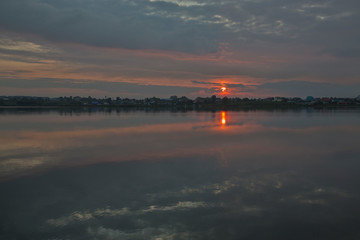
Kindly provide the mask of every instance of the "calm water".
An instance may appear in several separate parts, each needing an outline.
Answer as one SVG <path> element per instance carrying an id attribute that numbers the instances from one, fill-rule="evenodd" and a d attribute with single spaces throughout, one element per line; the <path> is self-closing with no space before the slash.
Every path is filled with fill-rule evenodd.
<path id="1" fill-rule="evenodd" d="M 0 239 L 219 239 L 360 239 L 360 110 L 246 111 L 208 112 L 159 112 L 100 110 L 82 111 L 62 110 L 0 109 Z"/>

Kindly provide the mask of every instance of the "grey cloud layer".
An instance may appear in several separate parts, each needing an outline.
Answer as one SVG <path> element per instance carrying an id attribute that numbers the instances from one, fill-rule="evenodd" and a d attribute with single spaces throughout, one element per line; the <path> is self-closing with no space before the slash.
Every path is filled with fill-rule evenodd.
<path id="1" fill-rule="evenodd" d="M 84 43 L 97 46 L 118 47 L 133 49 L 143 48 L 144 49 L 159 49 L 185 51 L 215 50 L 216 46 L 212 37 L 207 34 L 214 34 L 206 25 L 193 24 L 188 24 L 180 19 L 154 15 L 152 14 L 155 7 L 160 8 L 164 8 L 168 11 L 174 11 L 175 4 L 163 4 L 141 1 L 136 3 L 123 1 L 102 1 L 97 3 L 90 1 L 78 1 L 75 3 L 72 1 L 24 1 L 3 1 L 0 3 L 1 15 L 0 20 L 2 28 L 23 32 L 34 33 L 55 41 Z M 198 39 L 194 43 L 193 39 Z M 201 27 L 202 31 L 198 31 Z"/>
<path id="2" fill-rule="evenodd" d="M 99 46 L 105 46 L 135 49 L 159 49 L 192 52 L 215 52 L 221 42 L 231 43 L 233 48 L 249 48 L 254 41 L 261 42 L 266 45 L 272 42 L 291 42 L 297 44 L 314 44 L 322 47 L 324 52 L 330 52 L 339 56 L 358 57 L 360 52 L 358 44 L 360 37 L 358 28 L 360 3 L 352 0 L 340 1 L 301 1 L 291 2 L 282 0 L 262 1 L 195 1 L 156 0 L 144 1 L 96 1 L 82 0 L 78 1 L 30 0 L 3 0 L 0 4 L 0 26 L 6 29 L 22 32 L 34 33 L 55 41 L 76 42 Z"/>

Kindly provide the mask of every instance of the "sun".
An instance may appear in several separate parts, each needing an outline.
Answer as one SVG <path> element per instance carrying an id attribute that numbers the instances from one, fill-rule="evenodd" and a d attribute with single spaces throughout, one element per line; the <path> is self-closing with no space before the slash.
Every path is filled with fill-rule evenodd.
<path id="1" fill-rule="evenodd" d="M 224 92 L 228 89 L 225 87 L 221 87 L 221 91 Z"/>

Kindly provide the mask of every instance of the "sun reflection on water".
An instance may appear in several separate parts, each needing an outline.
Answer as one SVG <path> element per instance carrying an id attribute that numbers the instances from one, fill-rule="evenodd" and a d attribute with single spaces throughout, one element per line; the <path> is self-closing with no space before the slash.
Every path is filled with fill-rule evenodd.
<path id="1" fill-rule="evenodd" d="M 223 111 L 221 113 L 221 123 L 222 125 L 226 125 L 226 113 L 227 112 Z"/>

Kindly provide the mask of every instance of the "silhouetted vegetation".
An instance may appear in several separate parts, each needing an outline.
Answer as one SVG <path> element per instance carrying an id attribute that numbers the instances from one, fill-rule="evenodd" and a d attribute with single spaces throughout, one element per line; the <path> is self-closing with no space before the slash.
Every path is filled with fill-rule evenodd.
<path id="1" fill-rule="evenodd" d="M 162 108 L 173 108 L 189 110 L 192 109 L 226 109 L 249 108 L 283 108 L 306 107 L 310 106 L 317 107 L 323 107 L 360 106 L 360 95 L 356 98 L 338 98 L 330 97 L 315 98 L 311 96 L 304 99 L 296 97 L 292 98 L 280 97 L 258 98 L 248 99 L 250 98 L 230 98 L 226 96 L 221 98 L 214 95 L 210 97 L 198 97 L 194 100 L 184 96 L 180 97 L 176 96 L 172 96 L 168 99 L 164 99 L 156 97 L 141 99 L 119 98 L 121 97 L 112 98 L 108 97 L 102 98 L 72 96 L 51 98 L 49 97 L 15 96 L 4 96 L 0 97 L 0 106 L 51 107 L 85 107 L 89 106 L 110 107 L 139 107 Z"/>

